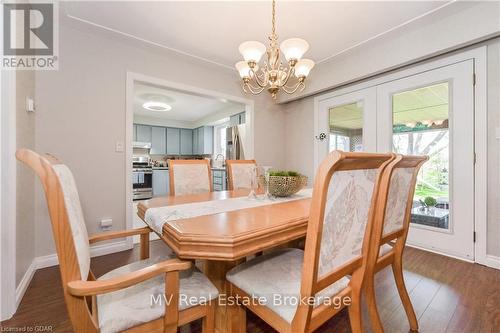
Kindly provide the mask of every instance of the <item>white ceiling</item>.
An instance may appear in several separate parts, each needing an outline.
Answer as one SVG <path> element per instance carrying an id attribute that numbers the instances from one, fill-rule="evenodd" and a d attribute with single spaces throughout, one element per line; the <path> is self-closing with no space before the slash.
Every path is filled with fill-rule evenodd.
<path id="1" fill-rule="evenodd" d="M 147 1 L 77 2 L 61 2 L 61 11 L 71 18 L 146 41 L 226 67 L 232 68 L 235 62 L 241 59 L 238 50 L 239 44 L 246 40 L 257 40 L 266 43 L 271 27 L 271 1 L 163 1 L 151 2 Z M 318 62 L 324 61 L 347 50 L 387 32 L 395 29 L 430 12 L 437 10 L 450 2 L 432 1 L 277 1 L 277 31 L 281 41 L 290 37 L 298 37 L 306 39 L 310 44 L 310 49 L 306 56 Z"/>
<path id="2" fill-rule="evenodd" d="M 196 95 L 178 91 L 170 90 L 163 88 L 141 83 L 134 83 L 134 115 L 143 116 L 151 118 L 174 120 L 179 121 L 194 122 L 213 114 L 223 111 L 229 111 L 233 110 L 236 113 L 244 111 L 244 105 L 221 99 Z M 147 110 L 142 107 L 143 103 L 149 101 L 163 102 L 172 106 L 172 110 L 165 112 L 151 111 Z"/>

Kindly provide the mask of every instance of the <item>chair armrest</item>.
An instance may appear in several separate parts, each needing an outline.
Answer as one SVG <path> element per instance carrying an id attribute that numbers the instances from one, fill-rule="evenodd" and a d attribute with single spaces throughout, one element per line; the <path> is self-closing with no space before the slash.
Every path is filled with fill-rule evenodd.
<path id="1" fill-rule="evenodd" d="M 90 244 L 111 239 L 120 238 L 136 235 L 145 234 L 149 233 L 154 231 L 151 228 L 147 227 L 142 227 L 144 228 L 139 228 L 135 229 L 118 231 L 113 231 L 100 233 L 96 235 L 89 237 L 89 244 Z"/>
<path id="2" fill-rule="evenodd" d="M 190 261 L 182 261 L 178 259 L 171 259 L 164 261 L 136 271 L 128 273 L 112 278 L 104 280 L 89 281 L 79 280 L 68 282 L 67 287 L 69 293 L 75 296 L 89 296 L 107 293 L 126 288 L 147 280 L 160 274 L 188 269 L 192 266 Z"/>

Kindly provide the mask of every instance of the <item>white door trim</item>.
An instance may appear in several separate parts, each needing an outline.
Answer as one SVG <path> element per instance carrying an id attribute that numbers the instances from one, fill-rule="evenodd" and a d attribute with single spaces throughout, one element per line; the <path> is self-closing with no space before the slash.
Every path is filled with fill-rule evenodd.
<path id="1" fill-rule="evenodd" d="M 365 81 L 332 91 L 318 96 L 314 98 L 314 135 L 319 135 L 318 130 L 319 106 L 320 102 L 326 99 L 359 90 L 378 85 L 420 73 L 467 60 L 473 59 L 476 79 L 476 83 L 474 93 L 474 109 L 475 124 L 474 143 L 476 156 L 475 173 L 475 190 L 474 209 L 476 238 L 475 249 L 475 262 L 493 267 L 492 261 L 487 254 L 487 137 L 487 46 L 480 46 L 419 64 L 370 80 Z M 318 142 L 316 139 L 314 148 L 315 158 L 317 160 Z"/>
<path id="2" fill-rule="evenodd" d="M 133 229 L 133 224 L 132 183 L 131 184 L 132 174 L 132 144 L 133 135 L 132 130 L 133 126 L 133 90 L 134 82 L 141 82 L 172 89 L 190 92 L 195 94 L 213 97 L 243 104 L 245 105 L 245 122 L 248 144 L 246 148 L 248 152 L 247 158 L 254 159 L 254 146 L 255 142 L 254 129 L 254 101 L 252 100 L 219 92 L 193 86 L 170 81 L 138 73 L 127 71 L 126 80 L 126 93 L 125 152 L 125 164 L 126 170 L 125 174 L 126 202 L 126 223 L 127 229 Z M 128 237 L 127 243 L 131 249 L 133 245 L 133 237 Z"/>
<path id="3" fill-rule="evenodd" d="M 16 71 L 2 71 L 1 76 L 1 117 L 0 121 L 1 125 L 0 133 L 1 151 L 1 181 L 1 198 L 0 247 L 0 267 L 3 267 L 0 271 L 0 309 L 1 321 L 10 318 L 16 312 L 16 161 L 15 157 L 16 143 Z"/>

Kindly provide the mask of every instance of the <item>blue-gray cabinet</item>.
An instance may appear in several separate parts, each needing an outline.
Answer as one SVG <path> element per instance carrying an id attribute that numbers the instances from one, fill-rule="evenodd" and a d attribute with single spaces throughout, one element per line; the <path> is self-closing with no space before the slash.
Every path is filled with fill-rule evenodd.
<path id="1" fill-rule="evenodd" d="M 193 130 L 197 132 L 196 136 L 197 140 L 196 149 L 197 147 L 195 154 L 202 155 L 214 154 L 213 153 L 213 126 L 203 126 Z"/>
<path id="2" fill-rule="evenodd" d="M 226 171 L 222 169 L 223 170 L 212 170 L 213 186 L 213 190 L 216 191 L 225 191 L 227 188 L 227 182 Z"/>
<path id="3" fill-rule="evenodd" d="M 152 139 L 152 127 L 147 125 L 137 125 L 136 134 L 136 141 L 141 142 L 146 142 L 151 143 Z"/>
<path id="4" fill-rule="evenodd" d="M 230 117 L 230 126 L 236 126 L 242 124 L 244 124 L 246 121 L 246 112 L 244 112 L 231 116 Z"/>
<path id="5" fill-rule="evenodd" d="M 192 155 L 193 153 L 193 130 L 189 129 L 180 129 L 180 154 L 183 155 Z"/>
<path id="6" fill-rule="evenodd" d="M 198 129 L 193 129 L 192 142 L 193 140 L 193 154 L 198 154 Z"/>
<path id="7" fill-rule="evenodd" d="M 170 155 L 179 155 L 180 153 L 180 129 L 178 128 L 170 128 L 170 127 L 166 129 L 167 137 L 167 154 Z"/>
<path id="8" fill-rule="evenodd" d="M 163 127 L 152 126 L 152 132 L 151 147 L 150 154 L 157 155 L 163 155 L 167 153 L 167 144 L 166 129 Z"/>
<path id="9" fill-rule="evenodd" d="M 153 196 L 164 196 L 169 194 L 169 170 L 167 169 L 163 169 L 159 170 L 157 169 L 153 169 Z"/>

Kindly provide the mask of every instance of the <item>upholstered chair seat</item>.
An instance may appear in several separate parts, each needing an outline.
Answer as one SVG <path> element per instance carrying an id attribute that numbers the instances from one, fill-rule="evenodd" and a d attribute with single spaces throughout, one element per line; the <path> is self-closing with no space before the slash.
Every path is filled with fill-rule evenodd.
<path id="1" fill-rule="evenodd" d="M 165 310 L 165 300 L 163 296 L 165 289 L 165 280 L 163 274 L 128 288 L 97 296 L 99 326 L 101 333 L 117 332 L 158 319 L 164 316 Z M 218 291 L 208 278 L 195 268 L 180 272 L 179 295 L 179 311 L 201 304 L 218 296 Z M 142 269 L 159 262 L 176 257 L 167 255 L 134 262 L 111 271 L 102 276 L 98 280 L 110 279 L 124 274 Z"/>
<path id="2" fill-rule="evenodd" d="M 297 304 L 291 299 L 285 299 L 285 297 L 290 297 L 299 300 L 302 275 L 302 270 L 304 259 L 304 251 L 297 249 L 292 248 L 277 250 L 255 258 L 234 268 L 227 273 L 226 277 L 228 281 L 251 296 L 258 298 L 263 297 L 266 299 L 265 305 L 287 322 L 291 323 L 295 315 L 297 308 Z M 348 286 L 349 281 L 347 277 L 343 277 L 316 295 L 316 299 L 315 306 L 321 305 L 322 301 L 335 295 Z"/>

